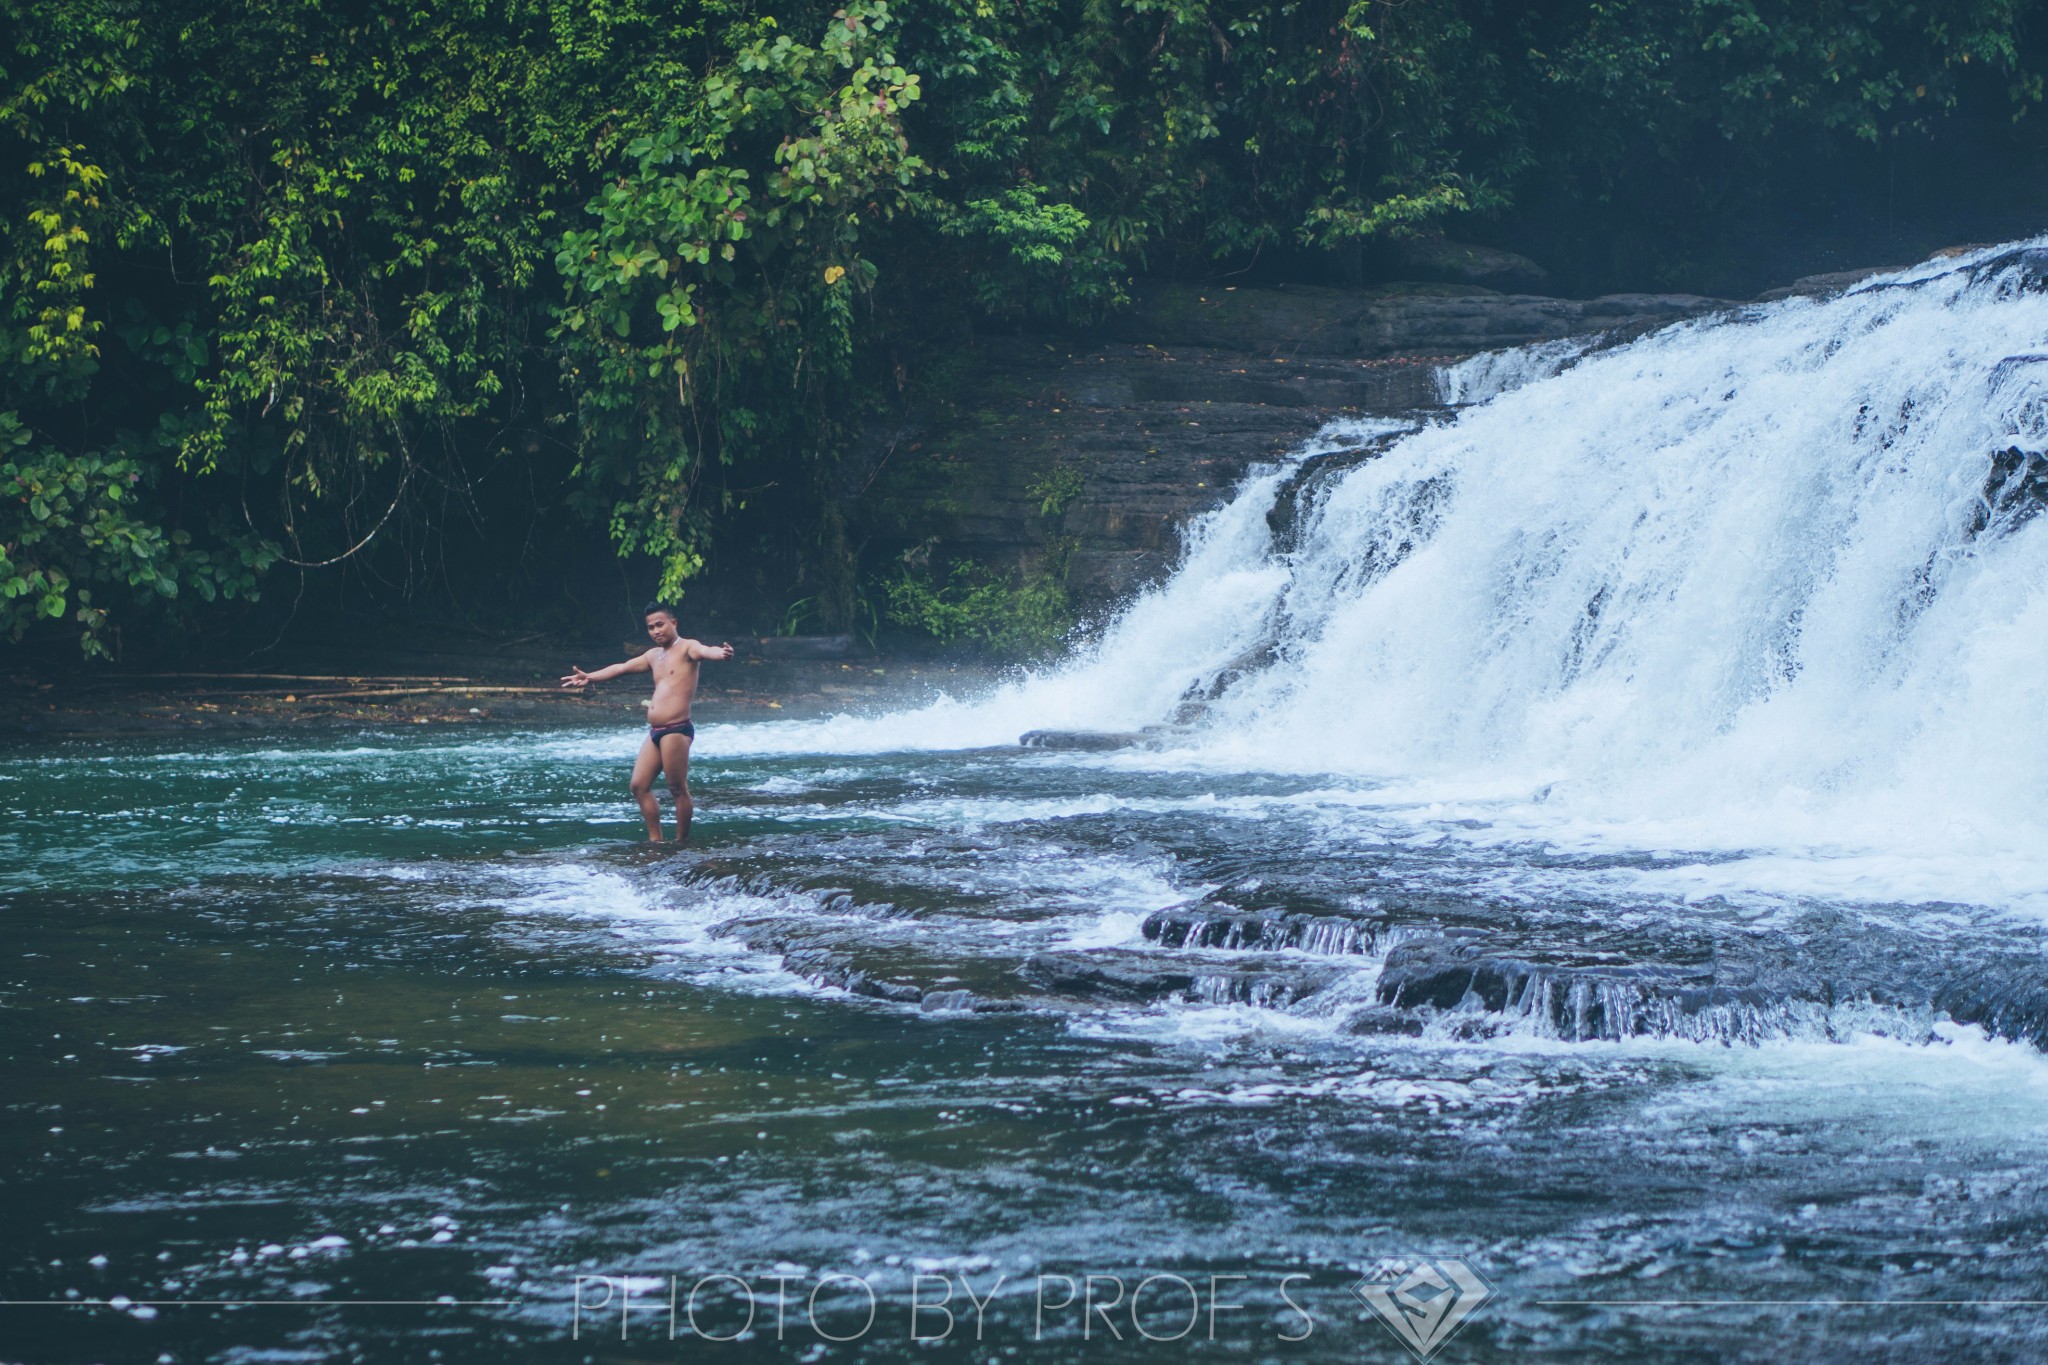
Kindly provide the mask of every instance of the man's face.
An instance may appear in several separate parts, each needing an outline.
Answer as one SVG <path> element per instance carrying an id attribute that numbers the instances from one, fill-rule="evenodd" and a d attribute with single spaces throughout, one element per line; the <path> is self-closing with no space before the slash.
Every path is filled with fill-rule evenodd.
<path id="1" fill-rule="evenodd" d="M 665 612 L 650 613 L 645 619 L 648 637 L 656 646 L 665 647 L 673 643 L 678 637 L 678 629 L 676 621 Z"/>

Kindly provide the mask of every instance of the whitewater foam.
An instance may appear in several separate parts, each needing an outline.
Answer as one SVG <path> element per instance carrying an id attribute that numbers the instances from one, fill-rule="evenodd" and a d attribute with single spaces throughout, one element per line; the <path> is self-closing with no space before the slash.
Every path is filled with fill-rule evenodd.
<path id="1" fill-rule="evenodd" d="M 762 994 L 814 993 L 819 987 L 782 967 L 779 955 L 753 949 L 738 939 L 718 933 L 720 927 L 747 916 L 788 910 L 797 891 L 778 896 L 755 894 L 727 886 L 666 888 L 664 894 L 653 894 L 619 871 L 584 864 L 548 861 L 528 867 L 496 870 L 465 890 L 478 901 L 499 908 L 509 917 L 506 925 L 579 924 L 593 928 L 637 953 L 655 955 L 686 976 L 712 976 L 720 987 Z M 806 903 L 805 912 L 819 914 L 817 905 Z"/>

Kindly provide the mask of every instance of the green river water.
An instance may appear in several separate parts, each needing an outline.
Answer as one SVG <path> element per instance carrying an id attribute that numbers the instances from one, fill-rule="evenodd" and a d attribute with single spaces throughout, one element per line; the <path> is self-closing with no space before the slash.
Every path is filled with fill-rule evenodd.
<path id="1" fill-rule="evenodd" d="M 632 731 L 449 732 L 55 744 L 0 756 L 0 1177 L 5 1183 L 0 1360 L 30 1362 L 1213 1358 L 1331 1362 L 1408 1358 L 1351 1288 L 1385 1257 L 1461 1256 L 1495 1291 L 1440 1360 L 1769 1358 L 1853 1348 L 1884 1358 L 2022 1358 L 2042 1339 L 2041 1307 L 1830 1306 L 1835 1301 L 2047 1299 L 2048 1074 L 2030 1048 L 1932 1024 L 1932 1035 L 1724 1046 L 1668 1039 L 1612 1044 L 1367 1031 L 1345 1011 L 1371 999 L 1371 955 L 1285 951 L 1272 956 L 1314 987 L 1261 1003 L 1204 986 L 1149 996 L 1030 983 L 1040 954 L 1148 960 L 1141 919 L 1226 883 L 1283 885 L 1286 904 L 1360 907 L 1359 887 L 1416 887 L 1484 909 L 1488 885 L 1531 866 L 1527 852 L 1456 849 L 1392 823 L 1332 823 L 1323 783 L 1154 771 L 1019 750 L 863 755 L 748 752 L 745 727 L 709 726 L 700 742 L 698 847 L 651 853 L 622 790 Z"/>

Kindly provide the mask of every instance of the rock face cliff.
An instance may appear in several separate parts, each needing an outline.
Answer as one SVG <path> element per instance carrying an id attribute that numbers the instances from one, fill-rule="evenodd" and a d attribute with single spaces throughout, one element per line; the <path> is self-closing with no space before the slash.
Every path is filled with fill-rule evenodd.
<path id="1" fill-rule="evenodd" d="M 1438 372 L 1444 364 L 1483 351 L 1573 336 L 1627 337 L 1731 304 L 1692 295 L 1622 295 L 1573 301 L 1453 284 L 1411 284 L 1360 290 L 1170 286 L 1149 288 L 1100 341 L 1079 343 L 1045 335 L 979 338 L 972 383 L 950 417 L 916 419 L 875 452 L 859 509 L 870 534 L 870 567 L 899 554 L 938 564 L 970 559 L 995 571 L 1037 572 L 1051 556 L 1064 563 L 1068 591 L 1084 611 L 1126 594 L 1170 569 L 1186 520 L 1214 504 L 1254 463 L 1294 447 L 1333 417 L 1443 411 Z"/>

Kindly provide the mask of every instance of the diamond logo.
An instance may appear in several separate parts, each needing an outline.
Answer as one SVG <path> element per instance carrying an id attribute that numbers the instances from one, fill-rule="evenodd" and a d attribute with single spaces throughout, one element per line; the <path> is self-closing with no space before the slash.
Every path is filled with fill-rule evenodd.
<path id="1" fill-rule="evenodd" d="M 1491 1285 L 1465 1261 L 1452 1258 L 1380 1261 L 1352 1290 L 1410 1350 L 1419 1361 L 1425 1361 L 1450 1340 L 1480 1306 L 1494 1295 Z"/>

